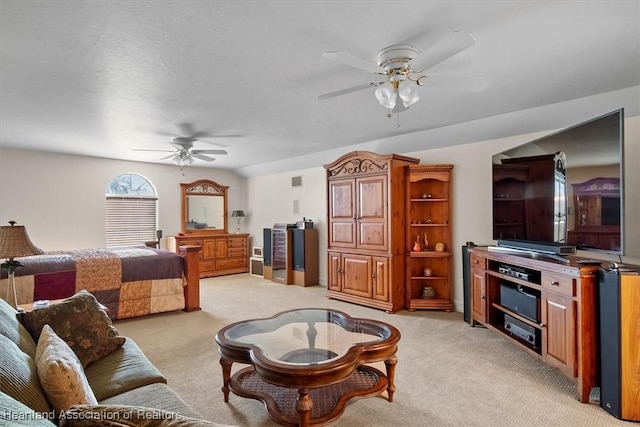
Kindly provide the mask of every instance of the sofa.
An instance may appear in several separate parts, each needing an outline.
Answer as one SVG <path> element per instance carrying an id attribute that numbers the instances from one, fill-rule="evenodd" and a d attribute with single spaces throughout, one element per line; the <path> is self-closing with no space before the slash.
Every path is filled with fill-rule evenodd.
<path id="1" fill-rule="evenodd" d="M 58 311 L 37 309 L 26 313 L 20 313 L 0 298 L 0 391 L 0 425 L 59 426 L 130 426 L 134 425 L 155 426 L 222 426 L 205 420 L 170 388 L 165 377 L 149 360 L 132 339 L 120 336 L 106 314 L 99 312 L 99 320 L 85 321 L 91 325 L 84 329 L 84 334 L 93 333 L 98 329 L 96 322 L 104 322 L 108 332 L 107 344 L 99 347 L 103 354 L 88 358 L 83 352 L 74 350 L 74 344 L 80 343 L 84 350 L 91 347 L 85 338 L 74 341 L 67 336 L 63 339 L 57 336 L 57 331 L 62 333 L 61 337 L 80 322 L 79 318 L 64 319 L 64 301 Z M 61 341 L 72 350 L 67 362 L 57 360 L 53 365 L 55 369 L 69 365 L 71 373 L 77 376 L 80 386 L 65 386 L 63 391 L 51 391 L 50 386 L 43 377 L 42 366 L 51 361 L 44 355 L 56 348 Z M 67 407 L 56 403 L 67 389 L 82 389 L 84 383 L 92 399 Z M 71 297 L 72 311 L 78 312 L 78 299 L 83 307 L 95 311 L 91 306 L 93 302 L 100 312 L 100 305 L 89 293 Z M 32 327 L 35 322 L 44 320 L 48 323 L 39 330 L 39 339 L 34 339 Z M 64 370 L 56 370 L 67 376 L 53 378 L 54 382 L 62 384 L 70 374 Z M 44 335 L 56 341 L 41 342 Z"/>

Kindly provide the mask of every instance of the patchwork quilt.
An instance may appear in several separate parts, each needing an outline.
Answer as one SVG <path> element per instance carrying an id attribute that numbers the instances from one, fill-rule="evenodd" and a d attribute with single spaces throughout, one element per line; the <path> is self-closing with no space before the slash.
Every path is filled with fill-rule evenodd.
<path id="1" fill-rule="evenodd" d="M 185 305 L 183 288 L 186 284 L 183 258 L 174 252 L 145 247 L 137 247 L 59 251 L 18 259 L 24 266 L 16 269 L 15 276 L 19 304 L 25 304 L 37 301 L 67 298 L 84 289 L 93 294 L 100 303 L 107 307 L 109 315 L 112 319 L 120 319 L 183 309 Z M 0 291 L 4 297 L 7 287 L 7 270 L 1 270 Z"/>

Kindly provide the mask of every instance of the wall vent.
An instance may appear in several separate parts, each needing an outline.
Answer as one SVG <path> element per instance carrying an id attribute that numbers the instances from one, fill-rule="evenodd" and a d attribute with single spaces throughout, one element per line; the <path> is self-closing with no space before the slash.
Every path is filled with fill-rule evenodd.
<path id="1" fill-rule="evenodd" d="M 302 187 L 302 176 L 295 176 L 291 178 L 291 187 L 294 188 L 298 187 Z"/>

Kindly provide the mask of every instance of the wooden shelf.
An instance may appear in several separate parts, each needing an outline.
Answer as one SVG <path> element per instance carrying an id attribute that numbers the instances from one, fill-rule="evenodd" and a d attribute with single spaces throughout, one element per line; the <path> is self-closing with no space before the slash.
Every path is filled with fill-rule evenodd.
<path id="1" fill-rule="evenodd" d="M 422 309 L 433 309 L 449 311 L 454 311 L 453 305 L 449 299 L 437 298 L 413 298 L 408 301 L 406 308 L 409 310 Z"/>
<path id="2" fill-rule="evenodd" d="M 406 266 L 405 307 L 410 310 L 423 309 L 432 309 L 454 311 L 452 283 L 453 255 L 451 251 L 452 189 L 451 181 L 453 165 L 410 165 L 405 168 L 406 201 Z M 421 298 L 424 287 L 432 287 L 435 292 L 435 298 Z M 416 241 L 432 250 L 412 251 Z M 433 250 L 438 242 L 444 244 L 445 251 L 437 251 Z M 426 269 L 434 273 L 428 277 L 424 275 Z M 431 197 L 422 197 L 422 195 L 431 195 Z"/>

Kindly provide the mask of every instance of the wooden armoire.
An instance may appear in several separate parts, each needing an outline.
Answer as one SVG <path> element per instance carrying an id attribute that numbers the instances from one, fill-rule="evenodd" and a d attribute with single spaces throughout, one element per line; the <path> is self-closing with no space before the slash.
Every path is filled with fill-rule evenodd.
<path id="1" fill-rule="evenodd" d="M 327 171 L 327 182 L 328 212 L 327 216 L 328 244 L 327 297 L 385 310 L 390 313 L 400 310 L 404 305 L 405 269 L 405 166 L 419 163 L 419 159 L 393 154 L 382 155 L 366 151 L 355 151 L 344 155 L 332 163 L 324 166 Z"/>

